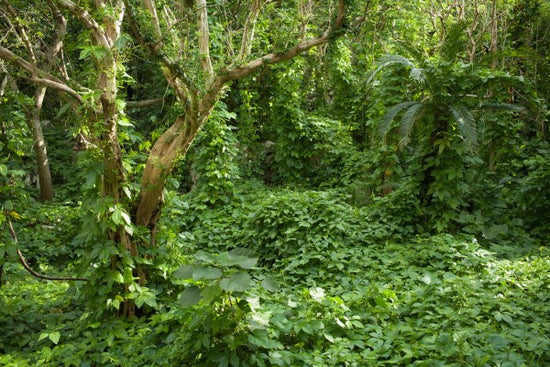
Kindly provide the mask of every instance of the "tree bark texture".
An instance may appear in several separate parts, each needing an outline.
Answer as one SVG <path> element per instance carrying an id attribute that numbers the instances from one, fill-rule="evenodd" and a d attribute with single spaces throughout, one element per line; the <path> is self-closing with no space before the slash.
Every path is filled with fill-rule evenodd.
<path id="1" fill-rule="evenodd" d="M 34 99 L 34 105 L 32 109 L 30 124 L 33 136 L 34 148 L 36 156 L 37 170 L 39 181 L 40 194 L 39 195 L 39 200 L 44 201 L 53 199 L 54 194 L 51 175 L 46 142 L 43 133 L 41 118 L 42 105 L 46 92 L 47 88 L 41 86 L 36 89 Z"/>

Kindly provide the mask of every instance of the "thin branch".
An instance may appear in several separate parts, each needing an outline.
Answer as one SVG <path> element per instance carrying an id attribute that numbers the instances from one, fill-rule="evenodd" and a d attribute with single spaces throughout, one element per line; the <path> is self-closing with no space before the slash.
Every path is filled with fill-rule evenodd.
<path id="1" fill-rule="evenodd" d="M 5 60 L 10 63 L 19 68 L 25 70 L 35 76 L 31 77 L 31 81 L 41 85 L 64 91 L 72 96 L 80 102 L 82 102 L 82 98 L 80 94 L 64 83 L 50 74 L 36 67 L 32 64 L 20 57 L 14 54 L 9 50 L 1 46 L 0 47 L 0 58 Z"/>
<path id="2" fill-rule="evenodd" d="M 267 65 L 274 64 L 288 60 L 315 47 L 326 43 L 330 41 L 336 31 L 344 25 L 346 5 L 345 4 L 346 0 L 339 0 L 338 11 L 335 22 L 320 36 L 309 39 L 301 42 L 297 45 L 282 52 L 272 52 L 247 63 L 247 64 L 226 69 L 225 71 L 221 71 L 220 75 L 210 84 L 210 87 L 200 102 L 199 111 L 208 111 L 220 90 L 222 89 L 226 82 L 244 77 Z"/>
<path id="3" fill-rule="evenodd" d="M 47 0 L 47 1 L 56 23 L 55 34 L 53 37 L 51 48 L 48 51 L 48 57 L 52 60 L 62 50 L 64 38 L 65 39 L 67 22 L 65 18 L 57 6 L 53 2 L 53 0 Z"/>
<path id="4" fill-rule="evenodd" d="M 199 15 L 198 18 L 199 42 L 199 50 L 201 58 L 201 64 L 203 72 L 205 72 L 209 79 L 213 76 L 214 73 L 209 51 L 211 46 L 209 45 L 210 39 L 210 35 L 208 21 L 208 14 L 207 9 L 206 0 L 196 0 Z"/>
<path id="5" fill-rule="evenodd" d="M 85 27 L 91 31 L 97 43 L 109 49 L 112 45 L 109 41 L 104 32 L 98 23 L 97 23 L 86 9 L 80 7 L 70 0 L 56 0 L 59 4 L 62 7 L 69 11 L 78 18 Z"/>
<path id="6" fill-rule="evenodd" d="M 284 52 L 270 53 L 254 60 L 246 64 L 229 69 L 221 75 L 221 80 L 223 84 L 227 81 L 237 79 L 247 75 L 264 66 L 269 64 L 273 64 L 288 60 L 314 47 L 328 42 L 335 31 L 336 31 L 344 24 L 345 10 L 345 0 L 339 0 L 338 13 L 335 23 L 320 36 L 303 41 L 297 45 L 289 49 Z"/>
<path id="7" fill-rule="evenodd" d="M 37 69 L 37 59 L 32 46 L 25 29 L 21 24 L 19 20 L 19 16 L 15 10 L 6 0 L 2 0 L 8 11 L 14 20 L 13 26 L 14 26 L 21 39 L 23 42 L 31 60 L 32 64 Z"/>
<path id="8" fill-rule="evenodd" d="M 252 44 L 254 36 L 257 19 L 259 14 L 260 6 L 260 0 L 252 0 L 252 5 L 244 26 L 243 34 L 242 38 L 240 51 L 237 57 L 237 60 L 241 61 L 251 52 Z"/>
<path id="9" fill-rule="evenodd" d="M 162 44 L 162 36 L 158 15 L 156 9 L 156 4 L 155 6 L 154 0 L 144 0 L 144 3 L 152 18 L 153 22 L 153 27 L 154 33 L 157 39 L 156 38 L 156 42 L 160 47 Z"/>
<path id="10" fill-rule="evenodd" d="M 87 278 L 69 277 L 53 276 L 49 276 L 43 275 L 33 270 L 27 263 L 25 259 L 20 250 L 21 249 L 17 249 L 17 253 L 19 257 L 20 261 L 23 266 L 29 273 L 38 278 L 46 280 L 63 281 L 89 281 L 89 279 Z"/>
<path id="11" fill-rule="evenodd" d="M 132 108 L 143 108 L 152 106 L 160 103 L 164 103 L 164 98 L 157 98 L 153 99 L 138 101 L 127 101 L 125 102 L 127 107 Z"/>
<path id="12" fill-rule="evenodd" d="M 168 82 L 173 89 L 180 100 L 184 101 L 190 98 L 194 94 L 198 93 L 185 73 L 172 62 L 168 58 L 161 50 L 163 44 L 160 42 L 154 41 L 154 43 L 148 41 L 144 38 L 139 25 L 133 14 L 131 4 L 127 3 L 129 23 L 133 34 L 138 43 L 142 46 L 149 49 L 150 53 L 160 61 L 163 66 L 162 70 L 165 77 Z"/>
<path id="13" fill-rule="evenodd" d="M 38 278 L 47 280 L 66 281 L 88 281 L 88 278 L 68 277 L 48 276 L 40 274 L 35 271 L 29 266 L 20 249 L 17 249 L 17 253 L 19 257 L 20 261 L 23 266 L 29 273 Z M 7 220 L 8 224 L 9 230 L 15 243 L 17 244 L 18 240 L 11 221 L 8 215 L 4 214 Z"/>

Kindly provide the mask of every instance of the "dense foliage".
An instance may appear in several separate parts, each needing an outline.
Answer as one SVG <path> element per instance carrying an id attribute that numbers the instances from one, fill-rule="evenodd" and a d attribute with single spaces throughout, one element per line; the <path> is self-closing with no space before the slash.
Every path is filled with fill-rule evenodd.
<path id="1" fill-rule="evenodd" d="M 308 1 L 125 1 L 0 0 L 0 191 L 0 366 L 545 366 L 550 364 L 550 224 L 549 70 L 550 7 L 547 1 Z"/>

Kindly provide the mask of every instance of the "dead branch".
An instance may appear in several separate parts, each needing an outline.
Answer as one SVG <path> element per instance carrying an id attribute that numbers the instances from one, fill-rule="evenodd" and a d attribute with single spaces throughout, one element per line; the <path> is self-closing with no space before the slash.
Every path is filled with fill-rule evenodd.
<path id="1" fill-rule="evenodd" d="M 70 277 L 50 276 L 42 275 L 35 271 L 29 266 L 20 249 L 17 249 L 17 253 L 19 257 L 20 261 L 23 266 L 29 273 L 38 278 L 47 280 L 64 281 L 87 281 L 90 279 L 86 278 Z M 5 214 L 8 224 L 10 233 L 13 239 L 16 244 L 18 243 L 18 239 L 9 216 Z"/>

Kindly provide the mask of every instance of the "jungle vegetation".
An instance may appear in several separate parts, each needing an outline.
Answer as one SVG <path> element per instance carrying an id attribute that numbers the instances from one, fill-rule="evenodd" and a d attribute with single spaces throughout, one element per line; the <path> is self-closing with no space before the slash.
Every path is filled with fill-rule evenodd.
<path id="1" fill-rule="evenodd" d="M 550 3 L 546 0 L 365 0 L 0 0 L 0 366 L 546 366 L 550 364 L 550 152 L 548 103 L 550 96 Z"/>

